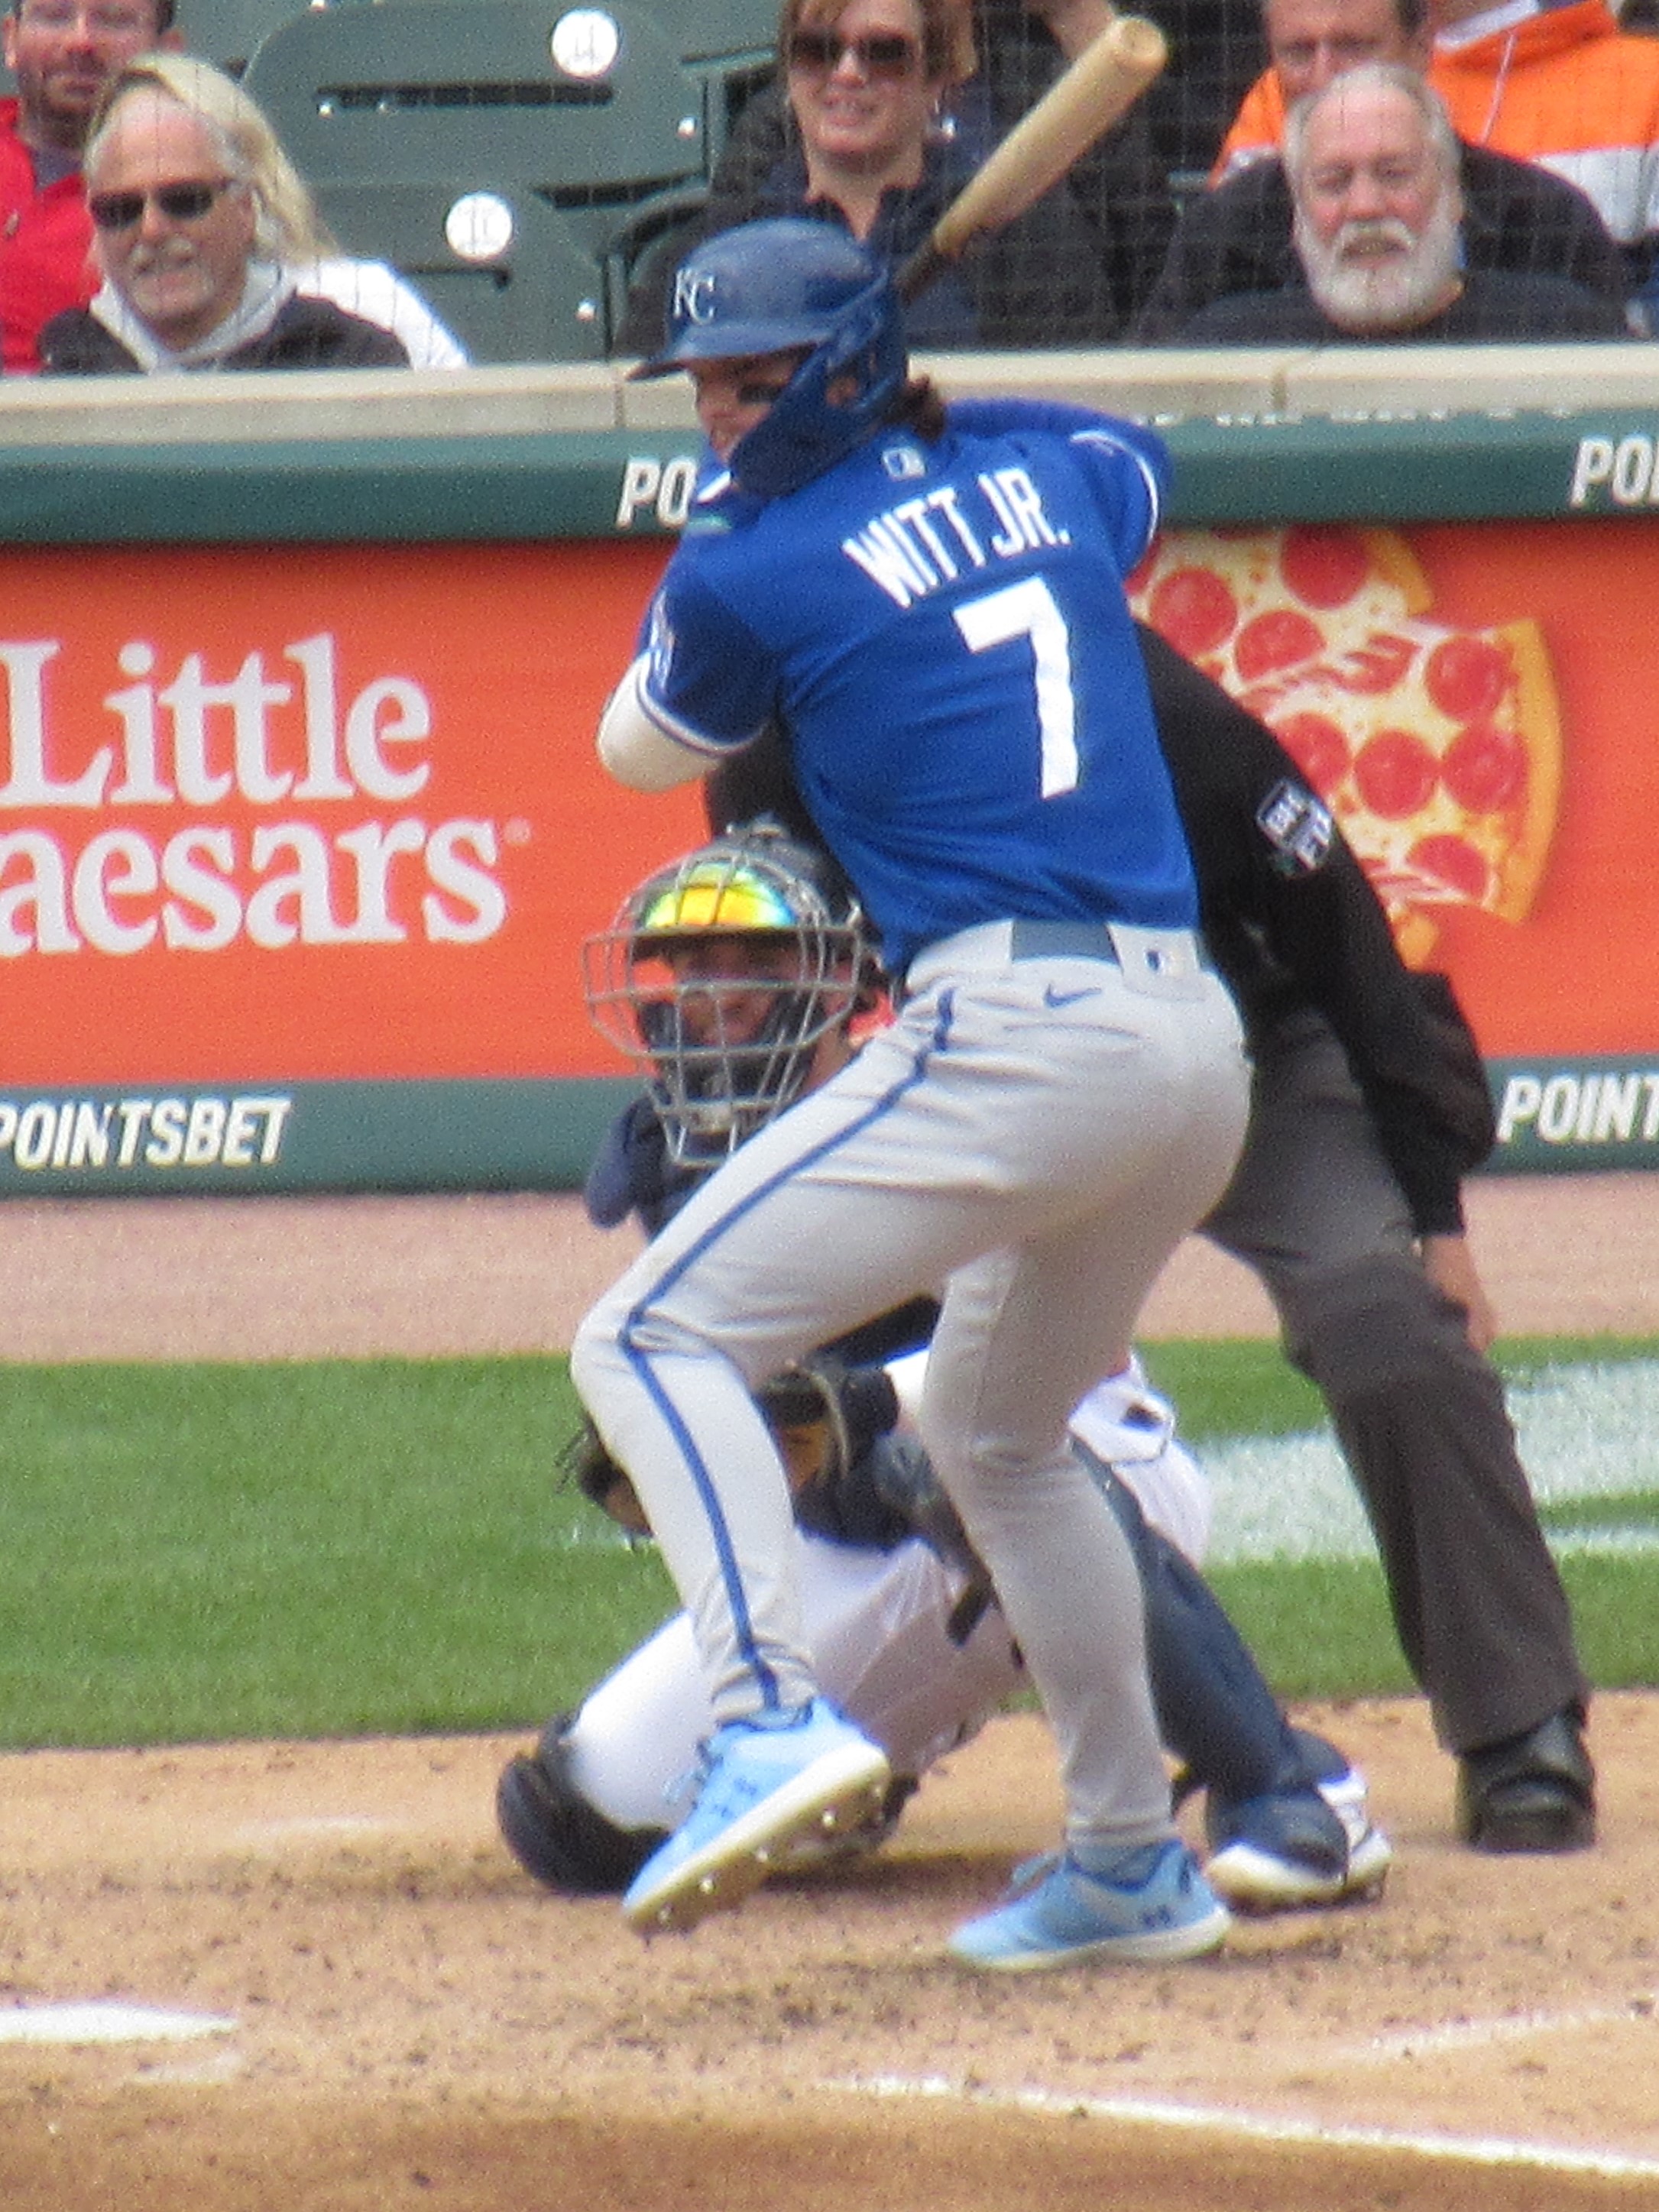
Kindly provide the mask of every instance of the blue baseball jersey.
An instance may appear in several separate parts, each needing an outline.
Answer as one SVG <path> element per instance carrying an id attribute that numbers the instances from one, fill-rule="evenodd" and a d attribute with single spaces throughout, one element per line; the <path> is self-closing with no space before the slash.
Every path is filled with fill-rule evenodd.
<path id="1" fill-rule="evenodd" d="M 860 894 L 896 973 L 923 946 L 975 924 L 1007 919 L 1119 921 L 1156 927 L 1192 927 L 1198 913 L 1191 866 L 1158 738 L 1122 580 L 1154 537 L 1169 465 L 1159 440 L 1087 410 L 1020 402 L 981 402 L 951 408 L 947 434 L 935 444 L 890 428 L 796 492 L 764 503 L 747 500 L 717 475 L 702 493 L 649 615 L 641 706 L 666 732 L 714 763 L 775 721 L 787 735 L 802 798 Z"/>

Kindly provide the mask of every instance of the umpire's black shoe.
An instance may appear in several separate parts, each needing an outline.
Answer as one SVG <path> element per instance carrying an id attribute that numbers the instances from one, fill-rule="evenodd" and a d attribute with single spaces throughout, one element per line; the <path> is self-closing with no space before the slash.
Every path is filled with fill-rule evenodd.
<path id="1" fill-rule="evenodd" d="M 1568 1707 L 1520 1735 L 1465 1753 L 1461 1760 L 1456 1811 L 1459 1834 L 1473 1848 L 1495 1853 L 1565 1852 L 1588 1847 L 1595 1838 L 1595 1771 L 1583 1742 L 1582 1722 L 1576 1711 Z"/>

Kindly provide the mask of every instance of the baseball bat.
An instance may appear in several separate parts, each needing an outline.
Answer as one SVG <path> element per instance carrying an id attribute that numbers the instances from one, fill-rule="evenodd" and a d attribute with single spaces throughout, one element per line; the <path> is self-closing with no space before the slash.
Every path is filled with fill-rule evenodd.
<path id="1" fill-rule="evenodd" d="M 928 240 L 902 264 L 895 281 L 902 300 L 913 300 L 977 238 L 1000 229 L 1027 211 L 1139 97 L 1166 64 L 1168 45 L 1158 26 L 1144 17 L 1121 15 L 1110 23 L 1000 143 L 938 221 Z"/>

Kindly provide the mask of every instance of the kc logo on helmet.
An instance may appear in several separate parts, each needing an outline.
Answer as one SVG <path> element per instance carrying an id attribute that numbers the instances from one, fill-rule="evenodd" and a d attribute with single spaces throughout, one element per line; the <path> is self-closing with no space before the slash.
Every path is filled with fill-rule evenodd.
<path id="1" fill-rule="evenodd" d="M 716 281 L 712 272 L 680 270 L 676 275 L 672 316 L 678 322 L 701 325 L 714 319 L 716 303 Z"/>

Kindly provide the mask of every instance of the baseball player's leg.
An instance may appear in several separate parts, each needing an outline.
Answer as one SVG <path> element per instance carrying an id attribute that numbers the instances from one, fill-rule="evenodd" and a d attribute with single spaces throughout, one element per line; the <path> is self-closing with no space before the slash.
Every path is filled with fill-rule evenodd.
<path id="1" fill-rule="evenodd" d="M 945 1484 L 988 1565 L 1057 1739 L 1066 1798 L 1066 1852 L 1039 1883 L 957 1933 L 951 1949 L 974 1966 L 1021 1969 L 1084 1955 L 1181 1956 L 1218 1940 L 1226 1920 L 1173 1836 L 1146 1665 L 1144 1617 L 1133 1559 L 1115 1518 L 1070 1445 L 1065 1422 L 1110 1347 L 1122 1347 L 1151 1282 L 1203 1198 L 1224 1176 L 1237 1135 L 1237 1098 L 1217 1086 L 1201 1102 L 1168 1097 L 1155 1139 L 1133 1127 L 1129 1078 L 1120 1092 L 1102 1067 L 1106 1130 L 1115 1105 L 1124 1116 L 1117 1187 L 1102 1173 L 1100 1212 L 965 1267 L 951 1279 L 930 1359 L 922 1411 L 924 1431 Z"/>
<path id="2" fill-rule="evenodd" d="M 744 1385 L 1048 1217 L 1089 1226 L 1054 1240 L 1040 1268 L 1011 1264 L 1066 1321 L 1063 1333 L 1032 1307 L 1017 1340 L 1042 1348 L 1031 1405 L 1008 1432 L 1061 1491 L 1083 1498 L 1097 1524 L 1095 1556 L 1122 1539 L 1063 1445 L 1065 1416 L 1096 1376 L 1126 1356 L 1127 1327 L 1158 1265 L 1224 1177 L 1242 1127 L 1244 1097 L 1236 1018 L 1220 988 L 1202 976 L 1135 998 L 1115 968 L 1060 962 L 1066 1018 L 1044 999 L 1057 967 L 1046 962 L 986 988 L 927 994 L 835 1081 L 766 1128 L 695 1198 L 577 1333 L 572 1373 L 608 1445 L 631 1471 L 690 1611 L 718 1714 L 784 1714 L 815 1686 L 783 1558 L 783 1474 Z M 1079 1832 L 1132 1829 L 1149 1817 L 1141 1802 L 1111 1803 L 1117 1774 L 1104 1757 L 1083 1795 Z M 1064 1564 L 1063 1609 L 1076 1588 L 1076 1556 L 1042 1534 L 1042 1485 L 1018 1520 L 1030 1541 L 1030 1590 Z M 1079 1686 L 1097 1725 L 1112 1666 Z M 677 1867 L 703 1848 L 692 1832 L 714 1791 L 675 1839 Z M 1114 1238 L 1122 1249 L 1114 1263 L 1099 1257 Z"/>
<path id="3" fill-rule="evenodd" d="M 509 1761 L 497 1787 L 497 1821 L 514 1856 L 538 1879 L 566 1893 L 621 1893 L 678 1818 L 670 1794 L 695 1768 L 698 1746 L 712 1727 L 712 1716 L 687 1617 L 683 1612 L 665 1622 L 589 1693 L 575 1713 L 555 1717 L 532 1752 Z"/>
<path id="4" fill-rule="evenodd" d="M 1238 1173 L 1206 1231 L 1259 1272 L 1281 1313 L 1288 1355 L 1320 1387 L 1378 1539 L 1401 1648 L 1429 1696 L 1441 1739 L 1459 1755 L 1509 1741 L 1565 1713 L 1574 1729 L 1589 1691 L 1576 1655 L 1565 1595 L 1540 1530 L 1495 1370 L 1469 1343 L 1462 1310 L 1438 1292 L 1419 1264 L 1407 1211 L 1336 1042 L 1317 1018 L 1299 1017 L 1267 1042 L 1258 1058 L 1250 1134 Z M 1588 1766 L 1566 1795 L 1588 1803 Z"/>
<path id="5" fill-rule="evenodd" d="M 1206 1791 L 1207 1877 L 1229 1903 L 1253 1911 L 1316 1905 L 1379 1893 L 1392 1860 L 1392 1847 L 1370 1820 L 1364 1782 L 1334 1746 L 1292 1728 L 1230 1618 L 1197 1568 L 1147 1520 L 1130 1482 L 1079 1443 L 1079 1453 L 1119 1520 L 1136 1559 L 1145 1601 L 1149 1672 L 1162 1741 L 1182 1765 L 1179 1789 Z"/>
<path id="6" fill-rule="evenodd" d="M 1163 1741 L 1200 1784 L 1239 1801 L 1301 1784 L 1302 1764 L 1289 1724 L 1237 1632 L 1196 1569 L 1149 1525 L 1134 1495 L 1112 1469 L 1085 1452 L 1085 1463 L 1114 1511 L 1136 1561 L 1145 1599 L 1148 1655 L 1155 1705 Z"/>
<path id="7" fill-rule="evenodd" d="M 887 1753 L 896 1782 L 882 1816 L 848 1839 L 851 1847 L 870 1847 L 888 1833 L 898 1808 L 931 1764 L 969 1739 L 1025 1680 L 1005 1624 L 993 1607 L 959 1644 L 949 1625 L 962 1582 L 927 1545 L 911 1539 L 888 1551 L 848 1547 L 799 1533 L 798 1558 L 806 1636 L 823 1692 Z M 567 1894 L 623 1890 L 678 1819 L 677 1790 L 696 1769 L 699 1746 L 715 1724 L 686 1614 L 678 1613 L 591 1692 L 578 1711 L 550 1723 L 534 1751 L 508 1763 L 497 1793 L 500 1823 L 509 1846 L 532 1875 Z"/>

